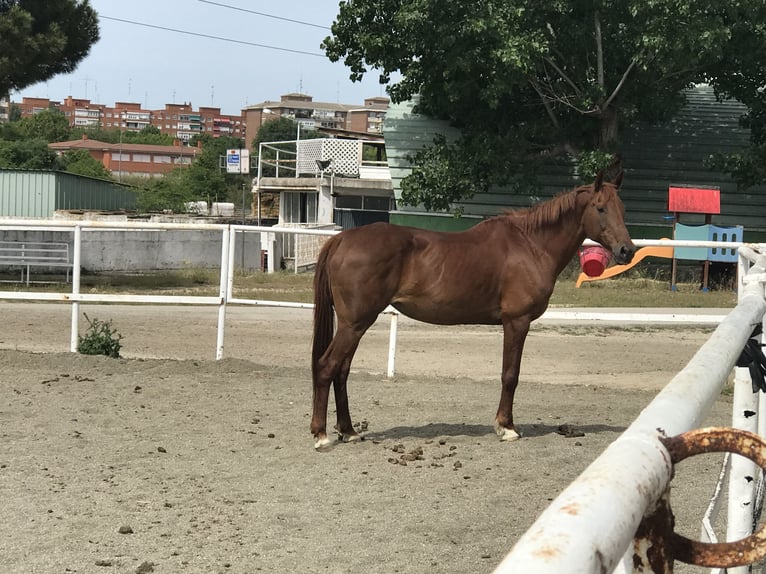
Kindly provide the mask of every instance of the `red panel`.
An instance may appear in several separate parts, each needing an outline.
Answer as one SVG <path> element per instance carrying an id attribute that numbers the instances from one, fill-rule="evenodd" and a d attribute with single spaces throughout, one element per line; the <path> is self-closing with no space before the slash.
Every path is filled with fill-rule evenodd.
<path id="1" fill-rule="evenodd" d="M 668 210 L 672 212 L 689 213 L 720 214 L 720 190 L 708 188 L 674 187 L 670 186 L 668 194 Z"/>

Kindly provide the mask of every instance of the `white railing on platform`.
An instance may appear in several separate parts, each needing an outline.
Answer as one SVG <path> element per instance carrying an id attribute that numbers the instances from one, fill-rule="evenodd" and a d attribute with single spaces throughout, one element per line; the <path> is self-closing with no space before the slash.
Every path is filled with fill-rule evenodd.
<path id="1" fill-rule="evenodd" d="M 766 308 L 766 245 L 756 246 L 739 246 L 739 302 L 720 324 L 711 337 L 681 372 L 676 375 L 620 437 L 559 495 L 519 540 L 495 570 L 496 574 L 527 572 L 566 574 L 575 573 L 634 572 L 632 542 L 642 518 L 653 508 L 668 489 L 672 475 L 670 456 L 660 440 L 661 435 L 672 436 L 697 428 L 701 423 L 726 382 L 755 326 L 762 322 Z M 753 533 L 754 503 L 758 472 L 750 461 L 741 457 L 728 457 L 732 461 L 729 479 L 729 516 L 727 522 L 727 541 L 739 540 Z M 747 369 L 736 368 L 733 414 L 733 427 L 758 431 L 758 407 L 758 396 L 753 394 Z M 748 572 L 747 566 L 727 572 Z"/>

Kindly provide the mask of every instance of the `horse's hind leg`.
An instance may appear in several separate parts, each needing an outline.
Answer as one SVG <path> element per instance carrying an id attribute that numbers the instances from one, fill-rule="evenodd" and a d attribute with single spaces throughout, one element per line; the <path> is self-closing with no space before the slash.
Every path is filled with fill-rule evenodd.
<path id="1" fill-rule="evenodd" d="M 351 442 L 361 439 L 353 426 L 350 414 L 347 390 L 347 382 L 353 357 L 358 346 L 358 340 L 357 343 L 341 366 L 338 373 L 333 382 L 333 386 L 335 398 L 337 418 L 337 423 L 335 427 L 344 442 Z"/>
<path id="2" fill-rule="evenodd" d="M 338 430 L 343 435 L 351 435 L 355 434 L 350 418 L 346 388 L 346 382 L 350 368 L 351 360 L 360 340 L 366 329 L 355 329 L 347 325 L 339 324 L 333 340 L 318 362 L 316 378 L 314 384 L 313 413 L 311 425 L 311 431 L 316 440 L 315 445 L 316 450 L 326 450 L 332 444 L 326 433 L 326 422 L 330 384 L 335 384 L 336 407 L 338 414 Z"/>

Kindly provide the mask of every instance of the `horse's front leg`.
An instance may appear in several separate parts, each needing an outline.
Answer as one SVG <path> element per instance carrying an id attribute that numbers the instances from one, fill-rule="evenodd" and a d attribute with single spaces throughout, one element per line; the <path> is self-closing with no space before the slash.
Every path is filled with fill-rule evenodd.
<path id="1" fill-rule="evenodd" d="M 503 329 L 504 333 L 502 371 L 501 378 L 502 385 L 500 402 L 495 420 L 495 430 L 502 441 L 514 441 L 519 439 L 521 435 L 516 430 L 513 423 L 513 404 L 515 392 L 518 384 L 522 353 L 524 345 L 529 329 L 531 321 L 528 317 L 517 317 L 513 318 L 503 318 Z"/>

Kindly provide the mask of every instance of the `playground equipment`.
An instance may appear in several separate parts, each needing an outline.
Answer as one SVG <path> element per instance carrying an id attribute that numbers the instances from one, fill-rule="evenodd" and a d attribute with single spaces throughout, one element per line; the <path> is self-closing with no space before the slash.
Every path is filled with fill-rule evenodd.
<path id="1" fill-rule="evenodd" d="M 668 209 L 673 215 L 673 239 L 682 240 L 722 242 L 743 242 L 743 226 L 728 227 L 716 226 L 711 223 L 712 215 L 720 213 L 720 191 L 715 188 L 703 188 L 676 186 L 670 186 L 668 194 Z M 635 254 L 630 264 L 607 267 L 601 273 L 594 276 L 585 272 L 581 273 L 576 282 L 578 289 L 583 282 L 600 280 L 615 276 L 630 269 L 647 257 L 656 257 L 672 259 L 671 280 L 671 290 L 676 290 L 677 260 L 703 261 L 702 278 L 702 291 L 708 291 L 709 267 L 711 262 L 737 263 L 737 252 L 736 248 L 700 247 L 654 247 L 642 247 Z M 681 215 L 690 213 L 703 214 L 705 223 L 701 225 L 688 225 L 680 223 Z"/>
<path id="2" fill-rule="evenodd" d="M 623 265 L 615 265 L 608 267 L 598 276 L 590 276 L 583 272 L 581 272 L 576 282 L 576 288 L 579 288 L 583 282 L 594 281 L 605 279 L 618 275 L 634 267 L 640 262 L 647 257 L 673 258 L 673 247 L 657 246 L 649 246 L 640 248 L 636 251 L 631 262 Z"/>

